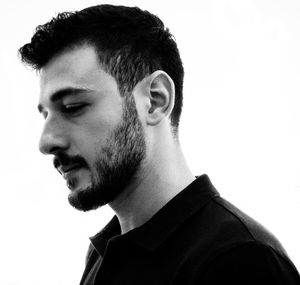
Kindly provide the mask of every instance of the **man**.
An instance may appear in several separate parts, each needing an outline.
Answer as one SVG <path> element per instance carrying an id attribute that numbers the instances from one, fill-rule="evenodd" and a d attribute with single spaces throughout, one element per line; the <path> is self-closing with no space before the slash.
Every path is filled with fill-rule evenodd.
<path id="1" fill-rule="evenodd" d="M 267 230 L 221 197 L 206 175 L 195 178 L 185 161 L 178 139 L 178 129 L 182 103 L 183 67 L 175 41 L 160 19 L 146 11 L 122 6 L 100 5 L 72 13 L 62 13 L 44 25 L 38 27 L 31 41 L 20 49 L 22 60 L 39 71 L 40 79 L 40 96 L 38 108 L 45 120 L 40 142 L 41 153 L 54 155 L 54 165 L 66 181 L 70 190 L 69 203 L 79 210 L 87 211 L 108 204 L 117 214 L 102 231 L 92 237 L 81 284 L 266 284 L 300 284 L 300 279 L 296 269 L 280 244 Z"/>

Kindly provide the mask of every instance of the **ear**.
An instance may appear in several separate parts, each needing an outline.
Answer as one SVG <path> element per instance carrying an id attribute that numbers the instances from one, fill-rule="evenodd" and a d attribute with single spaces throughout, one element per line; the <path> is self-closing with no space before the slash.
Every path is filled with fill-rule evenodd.
<path id="1" fill-rule="evenodd" d="M 152 73 L 149 77 L 149 89 L 148 98 L 149 102 L 147 112 L 147 118 L 146 120 L 148 125 L 156 125 L 160 123 L 164 118 L 168 118 L 173 110 L 175 99 L 175 86 L 173 81 L 167 73 L 163 71 L 159 70 Z"/>

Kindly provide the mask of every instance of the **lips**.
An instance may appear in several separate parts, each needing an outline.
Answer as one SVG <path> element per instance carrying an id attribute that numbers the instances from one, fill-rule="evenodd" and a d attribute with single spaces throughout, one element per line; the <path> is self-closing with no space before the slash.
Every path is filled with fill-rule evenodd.
<path id="1" fill-rule="evenodd" d="M 77 164 L 74 165 L 62 166 L 61 166 L 57 168 L 57 169 L 62 176 L 63 174 L 64 178 L 65 176 L 73 171 L 78 169 L 82 167 L 81 165 Z"/>

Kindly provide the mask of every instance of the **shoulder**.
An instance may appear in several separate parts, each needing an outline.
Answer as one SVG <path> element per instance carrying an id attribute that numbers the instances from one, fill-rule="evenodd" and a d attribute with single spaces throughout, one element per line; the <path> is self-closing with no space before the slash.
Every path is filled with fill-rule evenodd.
<path id="1" fill-rule="evenodd" d="M 257 241 L 251 241 L 228 249 L 221 252 L 208 264 L 207 264 L 199 281 L 201 280 L 201 284 L 234 284 L 254 284 L 258 285 L 263 284 L 285 285 L 300 284 L 300 279 L 296 269 L 289 259 L 279 254 L 270 246 Z"/>
<path id="2" fill-rule="evenodd" d="M 259 223 L 230 203 L 221 197 L 216 197 L 200 212 L 194 218 L 193 225 L 202 229 L 198 234 L 198 239 L 194 241 L 198 250 L 194 250 L 192 257 L 194 265 L 194 272 L 197 282 L 191 284 L 212 284 L 216 285 L 221 284 L 252 284 L 276 284 L 280 285 L 291 284 L 300 284 L 299 274 L 280 243 L 274 235 Z M 202 258 L 202 262 L 197 262 Z"/>
<path id="3" fill-rule="evenodd" d="M 219 208 L 220 214 L 222 214 L 221 223 L 223 222 L 226 226 L 226 231 L 232 232 L 231 234 L 233 235 L 237 233 L 243 235 L 244 241 L 254 241 L 258 244 L 263 244 L 271 248 L 283 256 L 287 255 L 287 254 L 280 242 L 267 228 L 251 217 L 239 209 L 229 202 L 222 198 L 220 197 L 215 199 L 216 208 Z"/>
<path id="4" fill-rule="evenodd" d="M 202 213 L 203 216 L 201 221 L 206 220 L 207 228 L 207 242 L 216 244 L 215 250 L 219 251 L 225 248 L 230 248 L 240 244 L 243 244 L 249 242 L 257 242 L 257 244 L 263 244 L 272 248 L 281 255 L 287 255 L 284 249 L 278 239 L 265 227 L 257 221 L 246 214 L 226 200 L 220 197 L 215 197 Z"/>

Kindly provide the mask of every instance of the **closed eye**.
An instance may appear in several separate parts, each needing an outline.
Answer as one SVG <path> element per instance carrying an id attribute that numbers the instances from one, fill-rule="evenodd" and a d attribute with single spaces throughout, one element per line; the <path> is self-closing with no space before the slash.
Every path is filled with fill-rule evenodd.
<path id="1" fill-rule="evenodd" d="M 62 108 L 62 112 L 64 113 L 71 114 L 75 114 L 79 112 L 85 107 L 87 106 L 87 104 L 79 103 L 73 103 L 75 104 L 71 104 L 63 105 Z"/>

